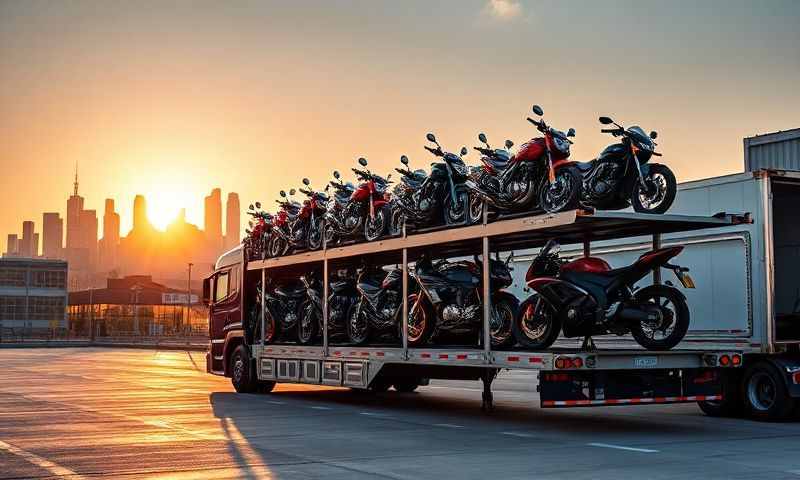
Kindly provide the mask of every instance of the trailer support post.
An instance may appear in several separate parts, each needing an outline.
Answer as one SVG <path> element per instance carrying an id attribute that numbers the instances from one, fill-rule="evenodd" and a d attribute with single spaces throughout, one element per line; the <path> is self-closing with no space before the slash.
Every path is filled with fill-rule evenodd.
<path id="1" fill-rule="evenodd" d="M 583 243 L 583 256 L 588 258 L 591 254 L 591 243 L 587 236 L 586 238 L 585 236 Z"/>
<path id="2" fill-rule="evenodd" d="M 661 233 L 654 233 L 653 236 L 652 246 L 653 250 L 661 248 Z M 657 285 L 661 283 L 661 272 L 660 267 L 656 266 L 653 270 L 653 283 Z"/>
<path id="3" fill-rule="evenodd" d="M 483 342 L 484 356 L 487 363 L 491 361 L 491 341 L 490 322 L 492 307 L 490 294 L 491 290 L 490 285 L 490 270 L 489 243 L 489 237 L 483 235 L 482 240 L 482 271 L 483 293 L 483 336 L 482 340 Z"/>
<path id="4" fill-rule="evenodd" d="M 265 301 L 266 279 L 266 271 L 263 267 L 261 270 L 261 284 L 260 303 L 261 313 L 260 311 L 261 334 L 260 343 L 262 346 L 266 343 L 265 330 Z"/>
<path id="5" fill-rule="evenodd" d="M 407 361 L 409 357 L 408 354 L 408 255 L 407 248 L 402 248 L 402 315 L 401 319 L 402 337 L 403 359 Z"/>
<path id="6" fill-rule="evenodd" d="M 497 369 L 485 368 L 481 376 L 481 379 L 483 384 L 482 401 L 481 410 L 488 413 L 494 411 L 493 394 L 491 390 L 491 385 L 497 373 Z"/>
<path id="7" fill-rule="evenodd" d="M 329 262 L 326 257 L 323 261 L 323 297 L 322 301 L 323 311 L 323 357 L 327 358 L 329 354 L 328 335 L 328 326 L 329 308 L 328 303 L 329 291 Z"/>

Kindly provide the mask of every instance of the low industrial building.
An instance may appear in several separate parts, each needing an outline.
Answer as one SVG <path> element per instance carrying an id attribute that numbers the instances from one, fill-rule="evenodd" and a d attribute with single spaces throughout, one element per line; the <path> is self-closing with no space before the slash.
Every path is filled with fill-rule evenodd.
<path id="1" fill-rule="evenodd" d="M 15 333 L 50 332 L 67 327 L 66 307 L 67 303 L 67 262 L 59 260 L 52 260 L 16 257 L 0 257 L 0 333 Z"/>

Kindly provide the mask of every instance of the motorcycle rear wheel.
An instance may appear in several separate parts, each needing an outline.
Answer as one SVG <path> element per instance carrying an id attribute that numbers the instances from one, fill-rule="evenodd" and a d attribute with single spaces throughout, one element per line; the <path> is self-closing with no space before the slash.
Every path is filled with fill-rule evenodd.
<path id="1" fill-rule="evenodd" d="M 535 350 L 548 349 L 556 340 L 561 330 L 561 324 L 559 319 L 548 305 L 541 301 L 538 295 L 534 294 L 527 298 L 519 307 L 517 316 L 512 326 L 513 336 L 522 347 Z"/>
<path id="2" fill-rule="evenodd" d="M 577 208 L 580 197 L 582 188 L 582 178 L 579 172 L 575 168 L 569 167 L 563 167 L 556 172 L 555 182 L 551 184 L 548 182 L 544 184 L 539 193 L 539 203 L 541 208 L 549 213 L 554 213 Z"/>
<path id="3" fill-rule="evenodd" d="M 490 323 L 490 336 L 492 348 L 500 349 L 509 347 L 514 344 L 513 325 L 518 313 L 519 303 L 513 295 L 503 292 L 495 296 L 492 303 L 492 316 L 494 317 Z"/>
<path id="4" fill-rule="evenodd" d="M 298 320 L 298 343 L 305 345 L 310 345 L 317 337 L 319 326 L 320 313 L 314 304 L 309 300 L 304 301 L 299 308 L 300 316 Z"/>
<path id="5" fill-rule="evenodd" d="M 350 342 L 356 345 L 363 345 L 367 343 L 370 337 L 370 323 L 362 300 L 361 302 L 355 303 L 350 307 L 347 318 L 347 335 Z"/>
<path id="6" fill-rule="evenodd" d="M 266 343 L 272 343 L 279 337 L 280 333 L 280 324 L 274 317 L 266 307 L 264 310 L 264 339 Z"/>
<path id="7" fill-rule="evenodd" d="M 649 350 L 660 351 L 668 350 L 676 346 L 684 337 L 687 333 L 690 321 L 690 313 L 684 297 L 681 292 L 673 287 L 662 285 L 652 285 L 637 292 L 635 296 L 636 302 L 640 304 L 657 305 L 664 315 L 671 316 L 669 325 L 663 325 L 659 328 L 647 325 L 643 322 L 637 322 L 631 328 L 631 333 L 637 343 Z M 657 338 L 659 330 L 662 334 L 661 338 Z M 671 327 L 671 331 L 667 334 L 667 329 Z"/>
<path id="8" fill-rule="evenodd" d="M 649 186 L 649 191 L 642 191 L 642 186 L 638 184 L 634 189 L 631 198 L 631 203 L 635 211 L 641 213 L 658 214 L 662 214 L 666 213 L 673 203 L 676 196 L 677 188 L 677 183 L 674 174 L 667 166 L 660 164 L 650 164 L 648 173 L 645 179 L 645 183 Z"/>

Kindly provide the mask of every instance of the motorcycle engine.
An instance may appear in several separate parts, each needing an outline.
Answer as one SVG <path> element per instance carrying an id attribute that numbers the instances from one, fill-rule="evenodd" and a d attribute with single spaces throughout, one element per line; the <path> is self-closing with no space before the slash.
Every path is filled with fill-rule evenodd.
<path id="1" fill-rule="evenodd" d="M 480 189 L 486 192 L 492 192 L 497 193 L 500 189 L 500 183 L 498 179 L 484 170 L 483 168 L 475 168 L 472 173 L 471 176 Z"/>
<path id="2" fill-rule="evenodd" d="M 462 306 L 451 304 L 447 304 L 442 310 L 441 314 L 442 320 L 446 323 L 457 323 L 470 322 L 477 319 L 480 313 L 480 305 L 477 304 Z"/>
<path id="3" fill-rule="evenodd" d="M 608 162 L 598 165 L 598 169 L 588 182 L 588 190 L 593 197 L 605 197 L 614 191 L 617 187 L 619 182 L 618 177 L 620 166 L 614 163 Z"/>

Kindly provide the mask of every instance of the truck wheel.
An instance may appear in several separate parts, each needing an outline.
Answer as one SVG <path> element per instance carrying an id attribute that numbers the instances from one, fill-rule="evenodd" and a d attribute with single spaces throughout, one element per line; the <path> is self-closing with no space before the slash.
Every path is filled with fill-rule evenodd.
<path id="1" fill-rule="evenodd" d="M 229 369 L 231 373 L 231 382 L 237 393 L 253 393 L 258 391 L 259 387 L 259 383 L 254 372 L 252 371 L 248 351 L 244 345 L 239 345 L 234 351 L 230 358 Z"/>
<path id="2" fill-rule="evenodd" d="M 722 382 L 722 393 L 723 399 L 719 401 L 704 401 L 698 402 L 699 408 L 707 415 L 713 417 L 738 417 L 742 416 L 744 408 L 739 384 L 741 381 L 741 375 L 730 375 L 723 373 Z"/>
<path id="3" fill-rule="evenodd" d="M 765 421 L 781 421 L 789 418 L 797 406 L 797 401 L 790 397 L 781 372 L 774 366 L 767 362 L 760 362 L 746 369 L 741 387 L 745 407 L 750 416 L 755 419 Z"/>
<path id="4" fill-rule="evenodd" d="M 396 391 L 400 393 L 411 393 L 415 391 L 419 386 L 419 382 L 415 379 L 404 379 L 395 381 L 393 385 Z"/>
<path id="5" fill-rule="evenodd" d="M 276 385 L 276 381 L 259 381 L 258 384 L 258 389 L 259 393 L 268 393 L 272 392 Z"/>

